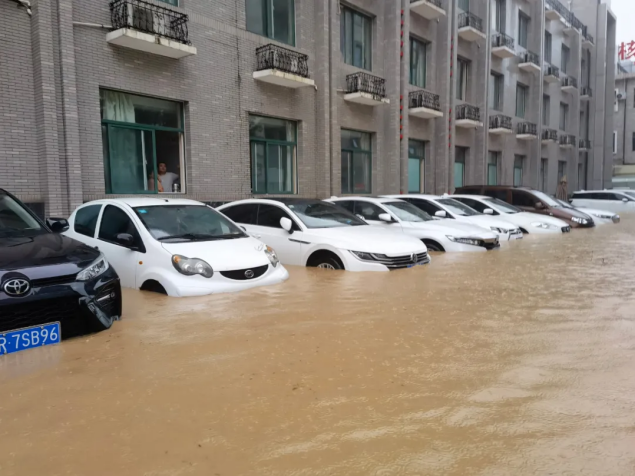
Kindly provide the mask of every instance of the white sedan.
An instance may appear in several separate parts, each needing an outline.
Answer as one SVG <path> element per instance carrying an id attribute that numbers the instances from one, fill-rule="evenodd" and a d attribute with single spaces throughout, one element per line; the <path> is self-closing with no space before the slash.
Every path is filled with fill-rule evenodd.
<path id="1" fill-rule="evenodd" d="M 319 200 L 292 198 L 274 199 L 250 199 L 233 202 L 219 206 L 218 210 L 242 226 L 253 236 L 275 248 L 283 264 L 355 271 L 385 271 L 430 263 L 426 246 L 416 238 L 370 226 L 361 219 L 334 204 Z"/>
<path id="2" fill-rule="evenodd" d="M 123 287 L 153 291 L 179 297 L 238 291 L 254 287 L 280 283 L 288 278 L 288 272 L 280 263 L 274 250 L 250 236 L 224 216 L 205 204 L 191 200 L 179 199 L 128 198 L 100 200 L 86 203 L 75 211 L 69 219 L 69 229 L 63 234 L 99 249 L 119 275 Z"/>
<path id="3" fill-rule="evenodd" d="M 481 213 L 493 215 L 508 221 L 521 229 L 522 233 L 535 234 L 561 234 L 571 231 L 570 225 L 558 218 L 527 212 L 497 198 L 493 198 L 488 196 L 470 195 L 451 195 L 452 198 L 472 208 Z"/>
<path id="4" fill-rule="evenodd" d="M 600 210 L 591 208 L 583 207 L 575 207 L 565 201 L 553 197 L 564 209 L 574 209 L 592 216 L 594 222 L 598 225 L 606 224 L 611 223 L 619 223 L 621 219 L 619 214 L 606 210 Z"/>
<path id="5" fill-rule="evenodd" d="M 363 218 L 369 224 L 416 237 L 425 243 L 429 251 L 446 252 L 461 252 L 494 250 L 499 247 L 499 240 L 497 235 L 478 226 L 447 220 L 435 220 L 429 215 L 415 206 L 402 200 L 390 198 L 375 198 L 363 197 L 333 197 L 328 200 Z"/>
<path id="6" fill-rule="evenodd" d="M 408 202 L 423 210 L 432 216 L 441 219 L 455 220 L 468 223 L 473 224 L 494 232 L 499 236 L 500 241 L 507 241 L 519 239 L 523 237 L 521 230 L 516 226 L 507 221 L 477 212 L 477 211 L 451 198 L 447 195 L 440 196 L 421 194 L 410 194 L 406 195 L 388 195 L 387 197 L 400 199 Z"/>

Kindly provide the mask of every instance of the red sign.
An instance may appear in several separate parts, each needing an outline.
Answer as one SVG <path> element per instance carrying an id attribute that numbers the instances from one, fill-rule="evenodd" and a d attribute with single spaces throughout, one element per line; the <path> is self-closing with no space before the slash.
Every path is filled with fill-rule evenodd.
<path id="1" fill-rule="evenodd" d="M 630 43 L 626 43 L 622 42 L 618 48 L 618 58 L 622 61 L 635 57 L 635 41 L 631 41 Z"/>

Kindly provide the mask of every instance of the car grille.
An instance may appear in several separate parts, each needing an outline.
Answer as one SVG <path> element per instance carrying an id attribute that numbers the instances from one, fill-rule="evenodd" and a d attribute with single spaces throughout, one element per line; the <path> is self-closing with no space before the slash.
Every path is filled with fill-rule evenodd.
<path id="1" fill-rule="evenodd" d="M 498 240 L 490 242 L 481 242 L 483 243 L 482 246 L 485 247 L 486 250 L 492 250 L 496 249 L 500 247 L 500 244 Z"/>
<path id="2" fill-rule="evenodd" d="M 375 259 L 381 264 L 385 265 L 388 269 L 399 269 L 406 268 L 413 265 L 426 264 L 430 262 L 429 256 L 427 252 L 422 252 L 424 253 L 415 254 L 413 259 L 412 255 L 408 255 L 395 257 L 378 257 L 378 255 L 374 255 Z"/>
<path id="3" fill-rule="evenodd" d="M 55 285 L 66 284 L 74 282 L 76 279 L 77 274 L 70 274 L 72 275 L 57 276 L 48 278 L 38 279 L 31 280 L 31 284 L 33 288 Z"/>
<path id="4" fill-rule="evenodd" d="M 565 233 L 569 233 L 571 231 L 571 227 L 569 226 L 564 226 L 566 227 L 562 227 L 562 232 Z"/>
<path id="5" fill-rule="evenodd" d="M 4 332 L 12 330 L 54 322 L 61 322 L 64 335 L 83 320 L 80 311 L 78 298 L 57 298 L 53 299 L 25 302 L 17 302 L 14 304 L 0 306 L 0 332 Z"/>
<path id="6" fill-rule="evenodd" d="M 265 274 L 267 270 L 269 265 L 265 265 L 259 267 L 243 269 L 240 270 L 222 271 L 219 273 L 226 278 L 234 280 L 250 280 L 255 279 Z M 250 270 L 253 274 L 249 273 Z"/>
<path id="7" fill-rule="evenodd" d="M 119 316 L 120 312 L 120 297 L 121 291 L 119 281 L 114 281 L 101 288 L 95 300 L 101 310 L 109 316 Z"/>

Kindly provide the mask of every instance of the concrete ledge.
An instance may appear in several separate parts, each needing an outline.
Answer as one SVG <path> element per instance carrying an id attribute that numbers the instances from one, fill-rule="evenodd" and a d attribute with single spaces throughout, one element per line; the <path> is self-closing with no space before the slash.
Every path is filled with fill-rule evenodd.
<path id="1" fill-rule="evenodd" d="M 446 11 L 431 3 L 426 0 L 421 0 L 410 3 L 410 8 L 411 12 L 415 13 L 421 16 L 430 20 L 435 19 L 441 16 L 446 16 Z"/>
<path id="2" fill-rule="evenodd" d="M 478 128 L 483 127 L 483 123 L 481 122 L 468 119 L 459 119 L 461 120 L 456 120 L 455 123 L 456 127 L 459 127 L 469 129 L 474 129 Z"/>
<path id="3" fill-rule="evenodd" d="M 463 27 L 458 30 L 458 35 L 463 39 L 471 42 L 486 38 L 486 35 L 482 32 L 473 27 L 469 26 L 467 27 Z"/>
<path id="4" fill-rule="evenodd" d="M 344 100 L 355 103 L 367 105 L 372 106 L 376 106 L 390 103 L 390 100 L 386 98 L 377 99 L 374 95 L 364 92 L 355 92 L 355 93 L 344 94 Z"/>
<path id="5" fill-rule="evenodd" d="M 294 89 L 304 87 L 314 87 L 315 83 L 314 80 L 297 75 L 274 69 L 269 69 L 267 70 L 257 71 L 253 73 L 253 77 L 255 80 L 277 85 L 280 86 Z"/>
<path id="6" fill-rule="evenodd" d="M 173 40 L 127 28 L 123 28 L 107 33 L 106 41 L 110 44 L 175 59 L 180 59 L 189 56 L 197 54 L 197 48 Z"/>
<path id="7" fill-rule="evenodd" d="M 443 117 L 443 112 L 433 109 L 424 107 L 420 107 L 418 108 L 409 108 L 409 115 L 421 118 L 427 118 L 425 119 Z"/>

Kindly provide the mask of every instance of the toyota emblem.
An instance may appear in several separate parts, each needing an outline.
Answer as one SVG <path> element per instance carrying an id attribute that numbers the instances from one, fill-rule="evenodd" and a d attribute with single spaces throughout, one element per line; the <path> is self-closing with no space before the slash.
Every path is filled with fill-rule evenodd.
<path id="1" fill-rule="evenodd" d="M 15 297 L 20 297 L 26 295 L 30 291 L 31 287 L 30 283 L 28 280 L 20 278 L 14 278 L 14 279 L 7 280 L 3 286 L 3 290 L 7 295 Z"/>
<path id="2" fill-rule="evenodd" d="M 247 279 L 252 279 L 255 275 L 254 271 L 250 269 L 248 270 L 246 270 L 244 274 Z"/>

